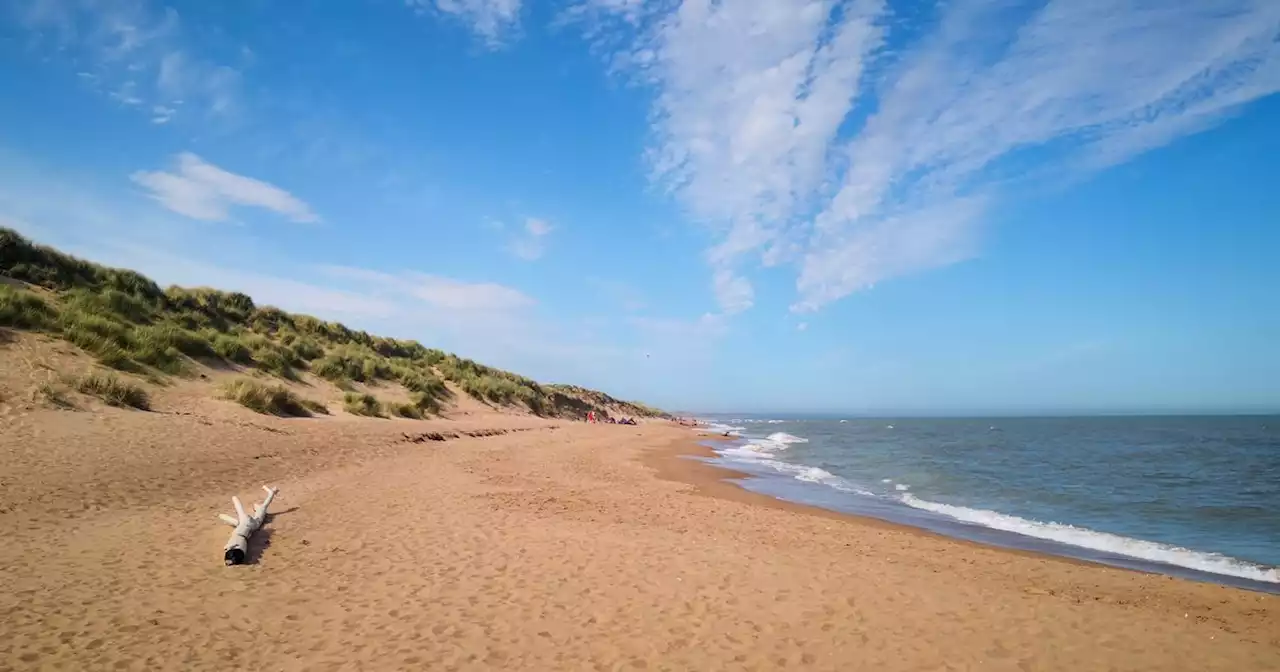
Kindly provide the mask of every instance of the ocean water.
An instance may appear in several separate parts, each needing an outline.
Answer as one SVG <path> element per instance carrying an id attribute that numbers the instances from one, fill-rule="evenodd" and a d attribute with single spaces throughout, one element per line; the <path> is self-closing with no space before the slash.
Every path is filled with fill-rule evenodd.
<path id="1" fill-rule="evenodd" d="M 897 522 L 981 542 L 1096 561 L 1101 563 L 1280 593 L 1280 416 L 1015 418 L 961 419 L 885 418 L 810 418 L 717 416 L 703 419 L 733 438 L 709 443 L 719 454 L 712 462 L 750 474 L 741 484 L 750 489 L 784 499 Z"/>

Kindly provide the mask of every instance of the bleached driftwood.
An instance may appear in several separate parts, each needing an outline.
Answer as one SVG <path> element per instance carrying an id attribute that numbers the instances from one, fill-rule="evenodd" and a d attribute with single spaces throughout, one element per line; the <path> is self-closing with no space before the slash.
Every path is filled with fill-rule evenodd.
<path id="1" fill-rule="evenodd" d="M 241 502 L 237 497 L 233 496 L 232 500 L 236 513 L 236 518 L 226 514 L 219 514 L 219 518 L 235 528 L 224 549 L 224 558 L 226 566 L 243 564 L 247 555 L 249 537 L 260 528 L 268 515 L 267 510 L 279 490 L 264 485 L 263 489 L 267 492 L 265 499 L 256 506 L 252 515 L 247 515 Z"/>

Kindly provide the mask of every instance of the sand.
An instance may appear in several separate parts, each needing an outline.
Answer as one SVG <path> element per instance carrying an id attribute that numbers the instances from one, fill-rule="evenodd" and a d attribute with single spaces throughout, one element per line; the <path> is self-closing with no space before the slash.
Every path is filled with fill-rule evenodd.
<path id="1" fill-rule="evenodd" d="M 451 420 L 418 421 L 353 418 L 275 419 L 201 396 L 198 380 L 167 390 L 154 413 L 92 407 L 79 411 L 54 410 L 7 400 L 0 410 L 0 669 L 277 670 L 375 669 L 668 670 L 1280 670 L 1280 597 L 983 547 L 876 522 L 814 511 L 751 494 L 721 480 L 726 474 L 681 456 L 699 451 L 688 428 L 665 425 L 591 426 L 473 408 Z M 251 548 L 251 565 L 225 567 L 220 552 L 230 529 L 216 519 L 233 494 L 257 501 L 262 483 L 281 487 L 274 516 Z M 505 430 L 493 436 L 414 442 L 423 432 Z"/>

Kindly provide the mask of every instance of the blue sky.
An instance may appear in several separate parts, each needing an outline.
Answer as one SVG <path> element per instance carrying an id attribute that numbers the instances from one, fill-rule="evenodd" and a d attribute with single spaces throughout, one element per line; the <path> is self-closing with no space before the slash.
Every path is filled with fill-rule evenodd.
<path id="1" fill-rule="evenodd" d="M 262 302 L 437 346 L 547 381 L 575 382 L 679 410 L 878 413 L 1280 411 L 1280 99 L 1280 3 L 1264 0 L 884 3 L 880 1 L 377 0 L 322 3 L 0 0 L 0 223 L 92 259 L 142 270 L 160 281 L 243 290 Z"/>

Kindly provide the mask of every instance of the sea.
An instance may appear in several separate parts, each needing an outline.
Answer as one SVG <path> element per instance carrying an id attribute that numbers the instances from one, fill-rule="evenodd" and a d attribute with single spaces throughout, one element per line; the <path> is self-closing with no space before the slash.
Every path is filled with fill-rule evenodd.
<path id="1" fill-rule="evenodd" d="M 1006 418 L 862 418 L 730 415 L 703 416 L 712 431 L 730 436 L 707 443 L 718 455 L 708 461 L 747 474 L 739 483 L 747 489 L 789 501 L 886 520 L 968 540 L 1280 594 L 1280 416 L 1154 416 Z"/>

